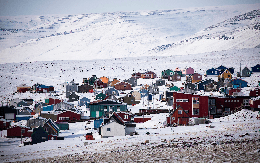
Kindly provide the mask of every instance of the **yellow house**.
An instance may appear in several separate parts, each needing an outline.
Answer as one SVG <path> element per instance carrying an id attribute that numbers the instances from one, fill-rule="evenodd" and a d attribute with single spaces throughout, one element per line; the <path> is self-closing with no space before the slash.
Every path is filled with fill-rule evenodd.
<path id="1" fill-rule="evenodd" d="M 229 70 L 226 69 L 225 71 L 218 76 L 218 78 L 228 79 L 232 79 L 232 75 Z"/>

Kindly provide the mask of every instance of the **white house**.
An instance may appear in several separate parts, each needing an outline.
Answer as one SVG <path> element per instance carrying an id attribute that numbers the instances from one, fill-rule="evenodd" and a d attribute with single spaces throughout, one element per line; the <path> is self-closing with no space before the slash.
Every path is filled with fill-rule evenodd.
<path id="1" fill-rule="evenodd" d="M 125 126 L 118 123 L 114 121 L 109 123 L 108 123 L 101 127 L 101 134 L 102 138 L 104 138 L 116 136 L 125 136 Z"/>

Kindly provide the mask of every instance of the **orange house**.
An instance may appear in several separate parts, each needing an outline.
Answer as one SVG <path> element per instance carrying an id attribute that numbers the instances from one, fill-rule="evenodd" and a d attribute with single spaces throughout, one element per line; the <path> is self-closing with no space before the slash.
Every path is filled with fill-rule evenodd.
<path id="1" fill-rule="evenodd" d="M 112 82 L 111 81 L 110 86 L 114 86 L 118 83 L 120 83 L 120 81 L 115 78 L 114 78 Z"/>
<path id="2" fill-rule="evenodd" d="M 232 75 L 229 70 L 226 69 L 225 71 L 218 76 L 218 78 L 228 79 L 232 79 Z"/>
<path id="3" fill-rule="evenodd" d="M 107 83 L 108 85 L 109 79 L 108 78 L 103 76 L 104 77 L 100 77 L 100 79 L 103 83 Z"/>

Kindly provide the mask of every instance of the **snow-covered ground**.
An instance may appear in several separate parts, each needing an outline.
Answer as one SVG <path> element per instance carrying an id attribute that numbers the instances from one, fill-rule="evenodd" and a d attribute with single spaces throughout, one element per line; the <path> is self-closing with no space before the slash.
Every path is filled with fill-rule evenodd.
<path id="1" fill-rule="evenodd" d="M 0 63 L 44 61 L 63 60 L 82 60 L 103 59 L 129 57 L 150 56 L 160 56 L 183 55 L 219 51 L 232 49 L 253 48 L 257 46 L 259 42 L 259 30 L 254 30 L 253 26 L 259 22 L 258 12 L 253 15 L 249 15 L 250 19 L 243 19 L 242 15 L 260 8 L 260 4 L 252 4 L 250 5 L 241 5 L 214 7 L 196 8 L 154 11 L 125 12 L 93 14 L 71 15 L 55 15 L 0 17 L 0 24 L 1 28 L 0 33 Z M 234 38 L 235 39 L 218 39 L 223 36 Z M 234 18 L 239 16 L 239 20 Z"/>
<path id="2" fill-rule="evenodd" d="M 165 127 L 162 125 L 165 120 L 165 114 L 161 114 L 153 115 L 152 119 L 142 124 L 137 124 L 136 132 L 140 135 L 126 136 L 125 137 L 119 136 L 107 138 L 100 138 L 96 130 L 93 130 L 93 121 L 89 125 L 84 122 L 70 123 L 70 130 L 65 131 L 61 131 L 60 135 L 65 137 L 65 140 L 51 140 L 38 144 L 19 147 L 20 142 L 19 138 L 12 139 L 2 137 L 7 133 L 3 130 L 0 144 L 1 146 L 1 160 L 4 162 L 21 161 L 39 159 L 46 159 L 50 158 L 55 159 L 67 159 L 71 156 L 76 155 L 80 156 L 86 154 L 92 155 L 95 154 L 102 154 L 106 153 L 109 154 L 115 150 L 130 150 L 132 145 L 137 145 L 139 146 L 147 140 L 150 142 L 142 148 L 150 149 L 152 145 L 153 147 L 163 144 L 166 145 L 175 143 L 171 141 L 175 141 L 179 143 L 179 150 L 184 141 L 191 143 L 197 143 L 208 146 L 215 142 L 219 146 L 223 143 L 231 141 L 255 140 L 259 139 L 260 133 L 260 120 L 257 120 L 257 115 L 259 118 L 259 113 L 246 110 L 242 110 L 232 115 L 212 120 L 212 123 L 208 124 L 203 124 L 192 126 Z M 85 140 L 84 134 L 92 132 L 96 140 Z M 259 157 L 259 147 L 255 154 L 255 158 Z M 85 126 L 92 129 L 86 130 L 85 131 Z M 105 158 L 100 158 L 100 161 L 105 160 Z M 63 157 L 68 154 L 69 156 Z M 148 128 L 144 128 L 145 125 Z"/>
<path id="3" fill-rule="evenodd" d="M 259 46 L 260 41 L 259 30 L 254 28 L 259 22 L 259 4 L 243 5 L 158 11 L 106 13 L 100 14 L 27 16 L 28 17 L 0 17 L 0 96 L 1 106 L 13 99 L 33 98 L 37 102 L 55 94 L 45 93 L 41 94 L 35 93 L 14 93 L 17 86 L 24 84 L 31 86 L 37 83 L 54 86 L 61 99 L 65 99 L 61 85 L 72 80 L 81 84 L 84 78 L 88 78 L 94 75 L 98 77 L 107 76 L 110 81 L 114 78 L 122 80 L 130 78 L 132 73 L 150 71 L 154 71 L 160 77 L 162 71 L 167 69 L 184 68 L 192 67 L 198 73 L 204 75 L 207 69 L 219 67 L 221 65 L 235 68 L 235 75 L 239 70 L 241 62 L 242 69 L 246 66 L 250 68 L 260 63 Z M 232 115 L 212 120 L 212 123 L 192 126 L 164 127 L 167 114 L 149 115 L 151 120 L 141 124 L 137 124 L 136 130 L 139 135 L 121 137 L 101 138 L 93 127 L 93 121 L 89 125 L 84 122 L 71 123 L 69 131 L 61 131 L 60 136 L 64 136 L 65 140 L 52 140 L 38 144 L 19 147 L 20 138 L 5 138 L 6 130 L 1 132 L 0 145 L 1 162 L 7 162 L 40 159 L 56 158 L 61 162 L 71 159 L 76 155 L 80 157 L 84 155 L 91 157 L 88 161 L 100 154 L 124 153 L 133 149 L 150 151 L 155 156 L 163 153 L 152 150 L 162 144 L 169 145 L 174 140 L 180 140 L 177 142 L 190 141 L 204 145 L 193 149 L 213 149 L 205 146 L 215 143 L 218 151 L 222 152 L 223 143 L 231 141 L 240 141 L 253 140 L 257 142 L 253 145 L 259 145 L 260 124 L 256 117 L 260 117 L 258 112 L 243 110 Z M 245 95 L 258 84 L 260 74 L 253 74 L 248 78 L 241 78 L 248 82 L 249 88 L 242 89 Z M 251 162 L 260 162 L 259 146 L 247 151 L 241 147 L 244 153 L 257 158 Z M 148 108 L 148 102 L 142 99 L 139 104 L 127 107 L 134 113 L 138 112 L 140 108 Z M 150 103 L 149 107 L 169 109 L 164 103 Z M 90 141 L 85 140 L 84 134 L 92 132 L 96 140 Z M 185 157 L 184 151 L 179 151 L 183 155 L 179 157 L 181 161 L 188 162 L 192 157 Z M 152 84 L 155 80 L 138 80 L 139 84 Z M 146 153 L 144 158 L 139 160 L 144 162 L 151 157 Z M 93 94 L 79 94 L 83 97 L 92 98 Z M 224 162 L 233 160 L 220 159 L 211 162 Z M 183 86 L 182 81 L 173 83 L 179 87 Z M 160 87 L 160 94 L 168 88 Z M 104 157 L 97 160 L 111 162 Z M 184 146 L 179 146 L 178 150 L 182 150 Z M 251 12 L 254 8 L 258 11 Z M 90 129 L 85 131 L 85 126 Z M 178 156 L 170 156 L 174 158 Z"/>

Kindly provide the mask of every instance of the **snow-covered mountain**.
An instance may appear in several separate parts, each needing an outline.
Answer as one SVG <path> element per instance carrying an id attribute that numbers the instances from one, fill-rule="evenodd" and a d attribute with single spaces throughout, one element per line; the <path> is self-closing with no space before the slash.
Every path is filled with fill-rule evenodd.
<path id="1" fill-rule="evenodd" d="M 259 22 L 259 12 L 260 4 L 242 5 L 215 7 L 196 8 L 155 11 L 125 12 L 95 14 L 67 15 L 22 16 L 6 17 L 0 17 L 0 63 L 42 61 L 65 60 L 83 60 L 147 56 L 166 56 L 188 54 L 194 54 L 207 52 L 246 48 L 254 48 L 260 43 L 259 31 L 255 28 Z"/>

